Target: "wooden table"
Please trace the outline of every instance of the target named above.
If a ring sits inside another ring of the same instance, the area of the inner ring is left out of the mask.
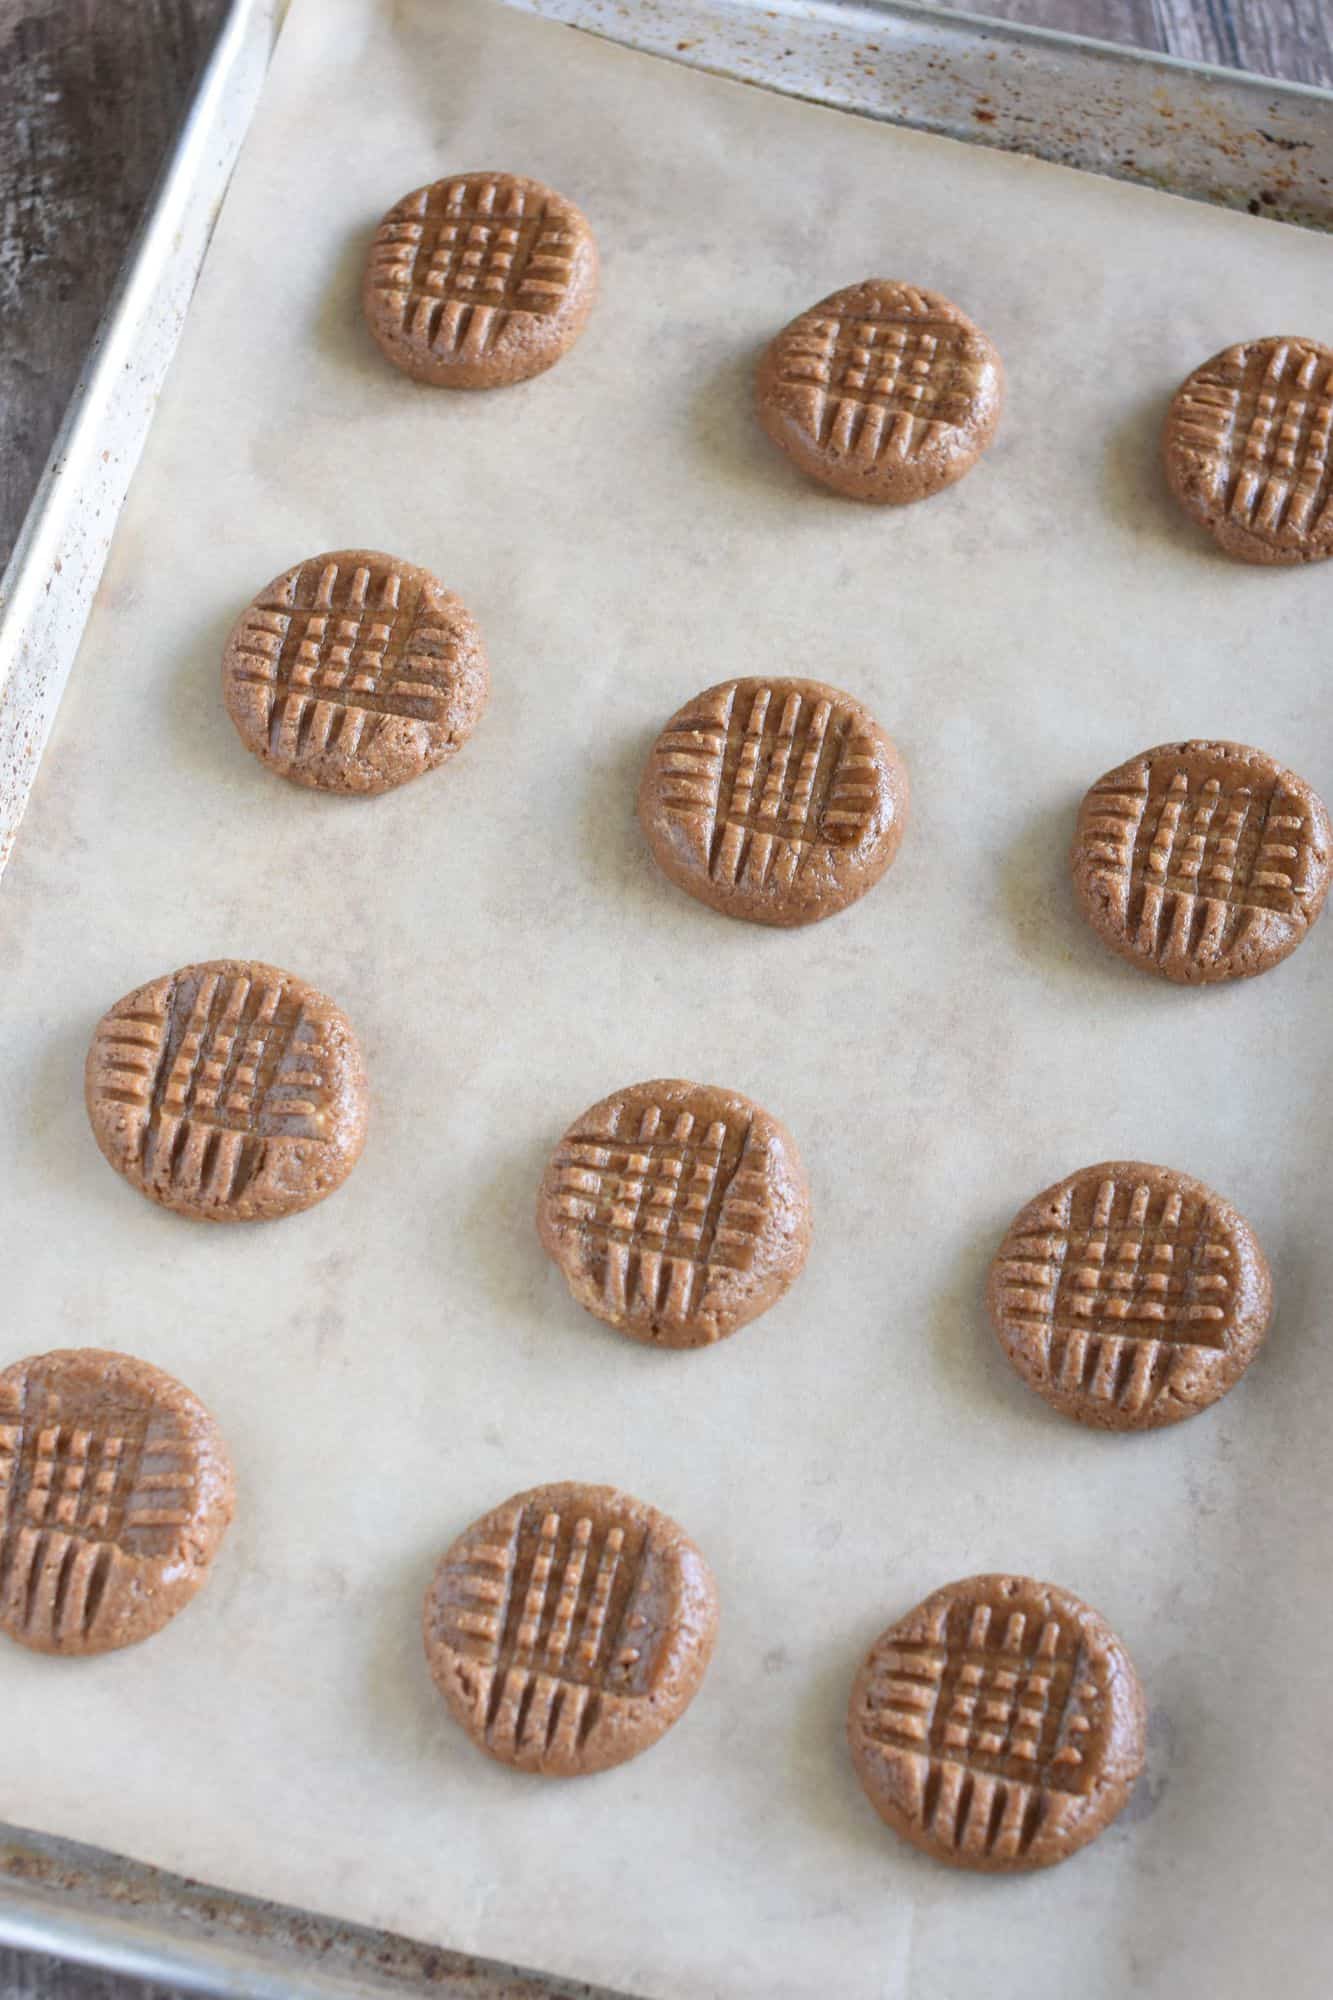
[[[0,565],[6,559],[118,268],[227,0],[0,0],[0,198]],[[974,11],[1333,88],[1333,12],[1319,0],[977,0]],[[0,2000],[185,2000],[144,1986],[0,1949]],[[492,2000],[484,1980],[474,1987],[474,2000]]]

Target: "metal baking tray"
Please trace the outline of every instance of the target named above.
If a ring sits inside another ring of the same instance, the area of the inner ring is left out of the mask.
[[[857,113],[1125,179],[1317,229],[1333,229],[1333,94],[1148,55],[1081,39],[888,0],[507,0],[507,4],[690,65]],[[285,0],[234,0],[180,136],[97,337],[0,589],[0,870],[13,842],[222,200],[280,29]],[[596,1991],[204,1887],[110,1854],[0,1824],[0,1941],[201,1993],[265,1996],[428,1991],[492,2000],[581,1995],[594,2000]]]

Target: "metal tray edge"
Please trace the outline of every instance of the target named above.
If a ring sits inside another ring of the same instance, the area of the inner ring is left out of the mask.
[[[0,1823],[0,1941],[23,1951],[51,1954],[129,1978],[165,1983],[192,1993],[220,1996],[246,1994],[246,2000],[285,2000],[298,1991],[305,2000],[332,2000],[420,1992],[467,2000],[629,2000],[629,1996],[426,1945],[394,1935],[222,1891],[96,1849]]]
[[[960,29],[1002,38],[1013,43],[1082,56],[1095,55],[1118,65],[1129,65],[1268,92],[1276,91],[1287,97],[1308,99],[1325,109],[1333,109],[1333,88],[1267,77],[1251,70],[1188,58],[1108,39],[989,15],[983,10],[932,6],[921,0],[813,0],[836,11],[861,11],[940,24],[957,24]],[[777,12],[792,12],[792,0],[777,0]],[[796,0],[796,5],[804,7],[809,0]]]
[[[1333,93],[1037,27],[900,0],[738,0],[657,0],[632,9],[621,0],[506,0],[506,4],[717,75],[965,141],[1018,153],[1320,230],[1333,229]]]
[[[233,0],[189,112],[124,264],[0,583],[0,868],[3,872],[106,559],[110,541],[181,331],[223,194],[260,91],[283,13],[283,0]]]

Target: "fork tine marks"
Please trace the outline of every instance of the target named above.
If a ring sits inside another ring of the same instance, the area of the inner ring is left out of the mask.
[[[3,1587],[0,1591],[0,1620],[5,1626],[22,1628],[25,1624],[31,1578],[43,1538],[38,1529],[26,1525],[16,1528],[10,1526],[4,1536],[3,1554],[6,1560]]]
[[[71,1561],[81,1545],[77,1539],[56,1531],[48,1531],[30,1572],[25,1627],[28,1634],[57,1645],[61,1637],[62,1615]]]
[[[997,1778],[977,1771],[972,1777],[970,1796],[960,1795],[959,1816],[956,1827],[956,1850],[967,1859],[981,1859],[992,1851],[992,1830],[997,1818],[997,1801],[1002,1810],[1004,1788]]]
[[[532,1679],[531,1669],[512,1666],[502,1674],[497,1673],[493,1691],[487,1734],[488,1740],[497,1752],[512,1759],[518,1754],[521,1716]]]
[[[59,1638],[74,1640],[84,1633],[87,1614],[88,1592],[101,1547],[93,1541],[71,1542],[71,1549],[62,1578],[62,1586],[55,1609],[55,1628]]]
[[[971,1775],[960,1763],[951,1760],[941,1762],[936,1766],[937,1779],[929,1829],[937,1841],[946,1848],[956,1849],[962,1824],[965,1820],[971,1794]]]

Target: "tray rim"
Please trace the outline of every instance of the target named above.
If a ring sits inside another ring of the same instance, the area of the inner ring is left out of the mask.
[[[104,1850],[0,1822],[0,1945],[58,1957],[99,1970],[227,2000],[243,1991],[247,2000],[287,2000],[298,1990],[304,2000],[352,2000],[426,1990],[464,2000],[490,2000],[478,1982],[494,1980],[494,2000],[633,2000],[611,1990],[445,1949],[313,1913],[214,1888]]]
[[[1333,109],[1333,87],[1265,76],[1261,72],[1178,56],[1172,53],[1025,22],[1017,22],[971,9],[933,6],[926,0],[817,0],[817,4],[838,11],[860,11],[892,18],[929,20],[937,24],[959,24],[983,34],[996,35],[1007,41],[1044,48],[1063,49],[1074,55],[1095,54],[1119,65],[1161,69],[1230,86],[1248,86]],[[778,14],[792,11],[787,0],[773,0]]]
[[[103,570],[110,542],[183,326],[230,175],[259,97],[289,0],[231,0],[120,268],[0,580],[0,879],[13,846],[32,784]]]

